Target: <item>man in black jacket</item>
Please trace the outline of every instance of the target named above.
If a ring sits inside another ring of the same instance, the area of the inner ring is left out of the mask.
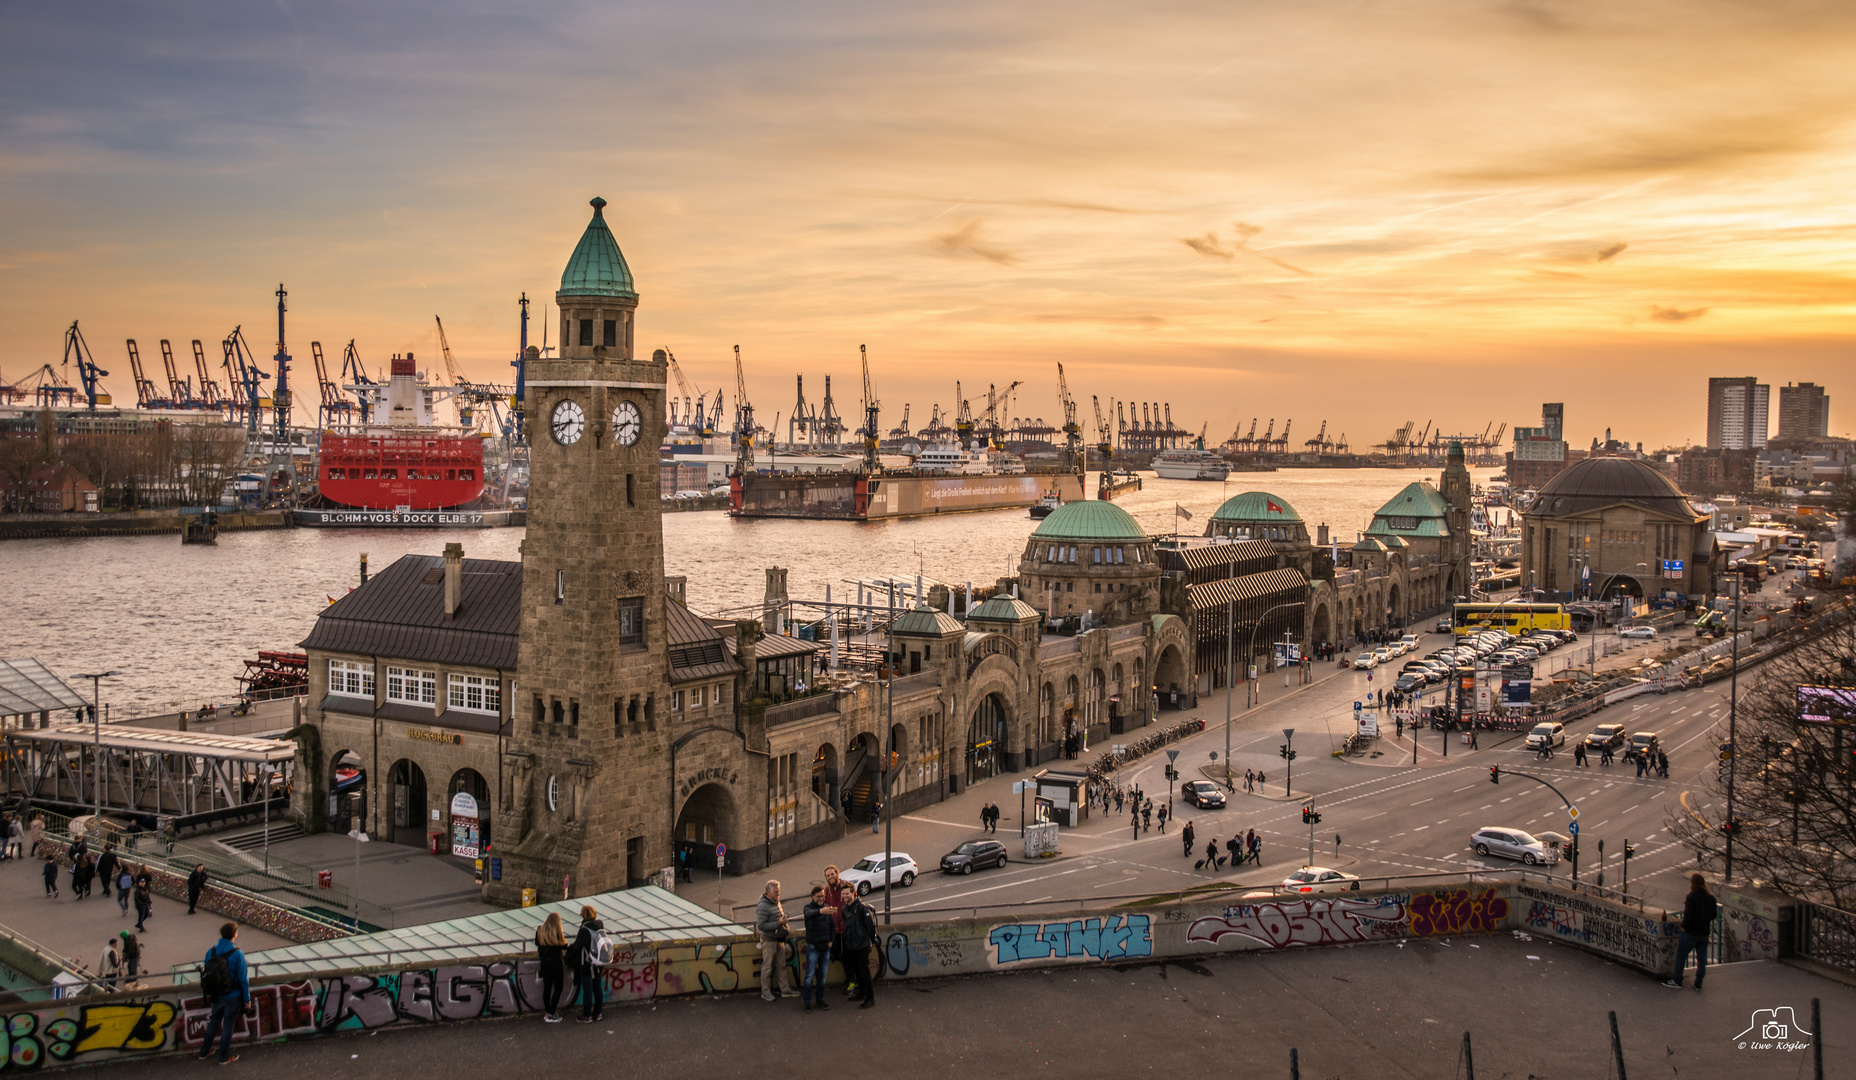
[[[1678,943],[1675,976],[1664,983],[1671,988],[1681,988],[1688,955],[1692,952],[1696,955],[1697,971],[1694,986],[1699,991],[1705,976],[1707,943],[1718,912],[1718,902],[1708,891],[1703,875],[1697,873],[1691,876],[1691,889],[1686,898]]]
[[[870,967],[870,950],[875,941],[877,931],[873,911],[853,892],[844,909],[845,923],[843,964],[848,980],[862,991],[860,1009],[874,1006],[874,993]]]
[[[835,926],[830,914],[825,911],[825,890],[823,886],[813,886],[809,901],[802,910],[805,938],[805,959],[802,969],[801,995],[803,1011],[811,1011],[816,999],[816,1007],[822,1010],[829,1008],[824,998],[824,984],[830,961],[832,947],[835,936]]]

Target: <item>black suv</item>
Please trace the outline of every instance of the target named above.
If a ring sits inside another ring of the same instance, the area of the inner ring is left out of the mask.
[[[1004,867],[1008,861],[1005,846],[1001,842],[990,840],[966,841],[942,858],[939,868],[945,873],[971,874],[974,870],[997,866]]]
[[[1626,742],[1626,727],[1622,724],[1601,724],[1585,737],[1584,742],[1588,750],[1599,751],[1609,748],[1614,752]]]

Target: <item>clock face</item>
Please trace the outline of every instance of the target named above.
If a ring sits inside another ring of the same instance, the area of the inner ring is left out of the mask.
[[[578,441],[584,431],[584,414],[580,405],[570,399],[561,402],[554,408],[551,419],[551,428],[554,438],[563,446],[571,445]]]
[[[637,407],[630,400],[620,403],[614,410],[612,418],[612,428],[620,444],[631,447],[638,441],[642,430],[641,416]]]

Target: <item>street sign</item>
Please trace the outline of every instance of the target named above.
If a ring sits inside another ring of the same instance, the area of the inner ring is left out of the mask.
[[[1171,762],[1176,761],[1180,751],[1176,750],[1169,750],[1165,752],[1170,763]]]
[[[1292,728],[1286,728],[1282,729],[1285,739],[1292,740],[1296,730]]]
[[[1355,700],[1352,704],[1353,706],[1353,710],[1357,713],[1361,711],[1363,707],[1361,701]]]
[[[722,843],[718,843],[715,850],[716,860],[716,866],[719,872],[724,868],[725,862],[726,846]]]
[[[1578,822],[1575,820],[1570,822],[1568,828],[1570,835],[1575,836],[1575,837],[1579,834],[1580,828]]]
[[[1023,794],[1029,786],[1028,782],[1024,781],[1013,781],[1012,793],[1017,794]]]
[[[1580,814],[1578,807],[1572,807],[1568,809],[1570,817],[1576,821]]]

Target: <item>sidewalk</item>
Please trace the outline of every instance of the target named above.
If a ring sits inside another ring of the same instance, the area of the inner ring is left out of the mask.
[[[96,973],[108,940],[124,930],[134,931],[135,915],[133,905],[125,916],[114,894],[104,898],[99,882],[89,898],[80,901],[72,898],[68,870],[61,870],[58,885],[61,895],[55,900],[44,895],[41,861],[9,860],[0,864],[0,920],[9,931],[30,939],[48,951]],[[153,913],[139,937],[143,952],[142,972],[164,977],[172,965],[200,963],[206,950],[218,939],[218,929],[227,918],[203,909],[189,917],[184,903],[155,894]],[[292,943],[251,926],[241,925],[237,942],[246,953]]]

